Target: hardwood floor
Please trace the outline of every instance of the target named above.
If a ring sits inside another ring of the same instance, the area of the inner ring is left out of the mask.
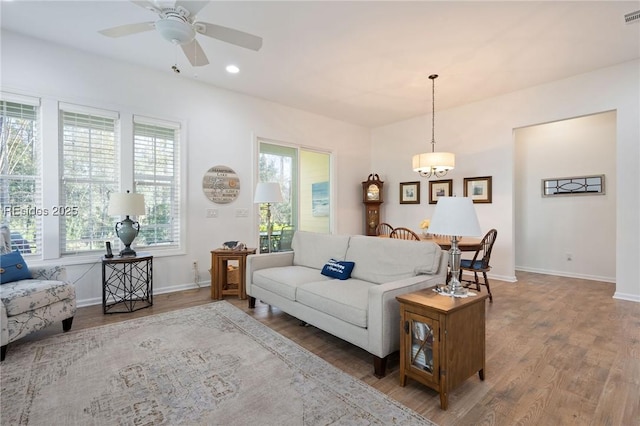
[[[436,392],[410,379],[405,388],[399,386],[399,363],[397,355],[391,357],[386,378],[378,379],[373,374],[371,354],[313,327],[301,327],[298,320],[268,305],[257,303],[254,310],[248,309],[247,302],[230,297],[226,300],[327,361],[441,425],[640,425],[640,303],[611,299],[615,289],[614,284],[520,272],[517,284],[492,280],[493,303],[486,303],[486,359],[485,380],[481,382],[476,374],[450,393],[448,411],[441,410]],[[211,302],[209,287],[175,293],[154,296],[154,306],[131,314],[102,315],[101,306],[80,308],[74,321],[73,330],[91,327]]]

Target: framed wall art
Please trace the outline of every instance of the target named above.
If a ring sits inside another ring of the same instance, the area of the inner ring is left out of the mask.
[[[437,181],[429,181],[429,204],[437,204],[438,199],[441,197],[447,197],[452,195],[453,180],[439,180]]]
[[[464,178],[464,197],[468,197],[472,199],[474,203],[492,203],[492,176],[486,176],[484,177]]]
[[[414,182],[400,182],[400,204],[420,204],[420,184],[419,180]]]

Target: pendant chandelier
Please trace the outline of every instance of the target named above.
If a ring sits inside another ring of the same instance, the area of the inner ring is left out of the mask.
[[[455,154],[448,152],[435,152],[435,79],[439,77],[436,73],[429,76],[432,81],[432,129],[431,152],[418,154],[414,155],[412,159],[413,170],[418,173],[423,177],[429,178],[433,176],[438,177],[442,177],[450,170],[454,169],[455,165]]]

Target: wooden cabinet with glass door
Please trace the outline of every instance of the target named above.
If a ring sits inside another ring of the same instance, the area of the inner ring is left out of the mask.
[[[399,296],[401,320],[400,369],[400,385],[405,386],[409,377],[439,392],[442,409],[447,410],[449,392],[477,372],[480,380],[484,380],[485,357],[485,299],[489,296],[480,294],[464,298],[455,298],[438,294],[429,289]]]

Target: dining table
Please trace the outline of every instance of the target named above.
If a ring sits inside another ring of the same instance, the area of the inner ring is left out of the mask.
[[[463,237],[458,239],[458,247],[460,251],[465,252],[474,252],[479,250],[482,246],[482,239],[479,238]],[[451,247],[451,237],[447,236],[428,236],[420,235],[421,241],[433,242],[439,245],[442,250],[449,250]]]
[[[480,250],[482,246],[482,238],[463,237],[458,239],[458,247],[460,251],[473,252]],[[420,241],[429,242],[433,242],[439,245],[442,250],[450,250],[451,246],[451,236],[440,236],[420,234],[419,233]],[[379,235],[378,238],[389,238],[389,235]]]

